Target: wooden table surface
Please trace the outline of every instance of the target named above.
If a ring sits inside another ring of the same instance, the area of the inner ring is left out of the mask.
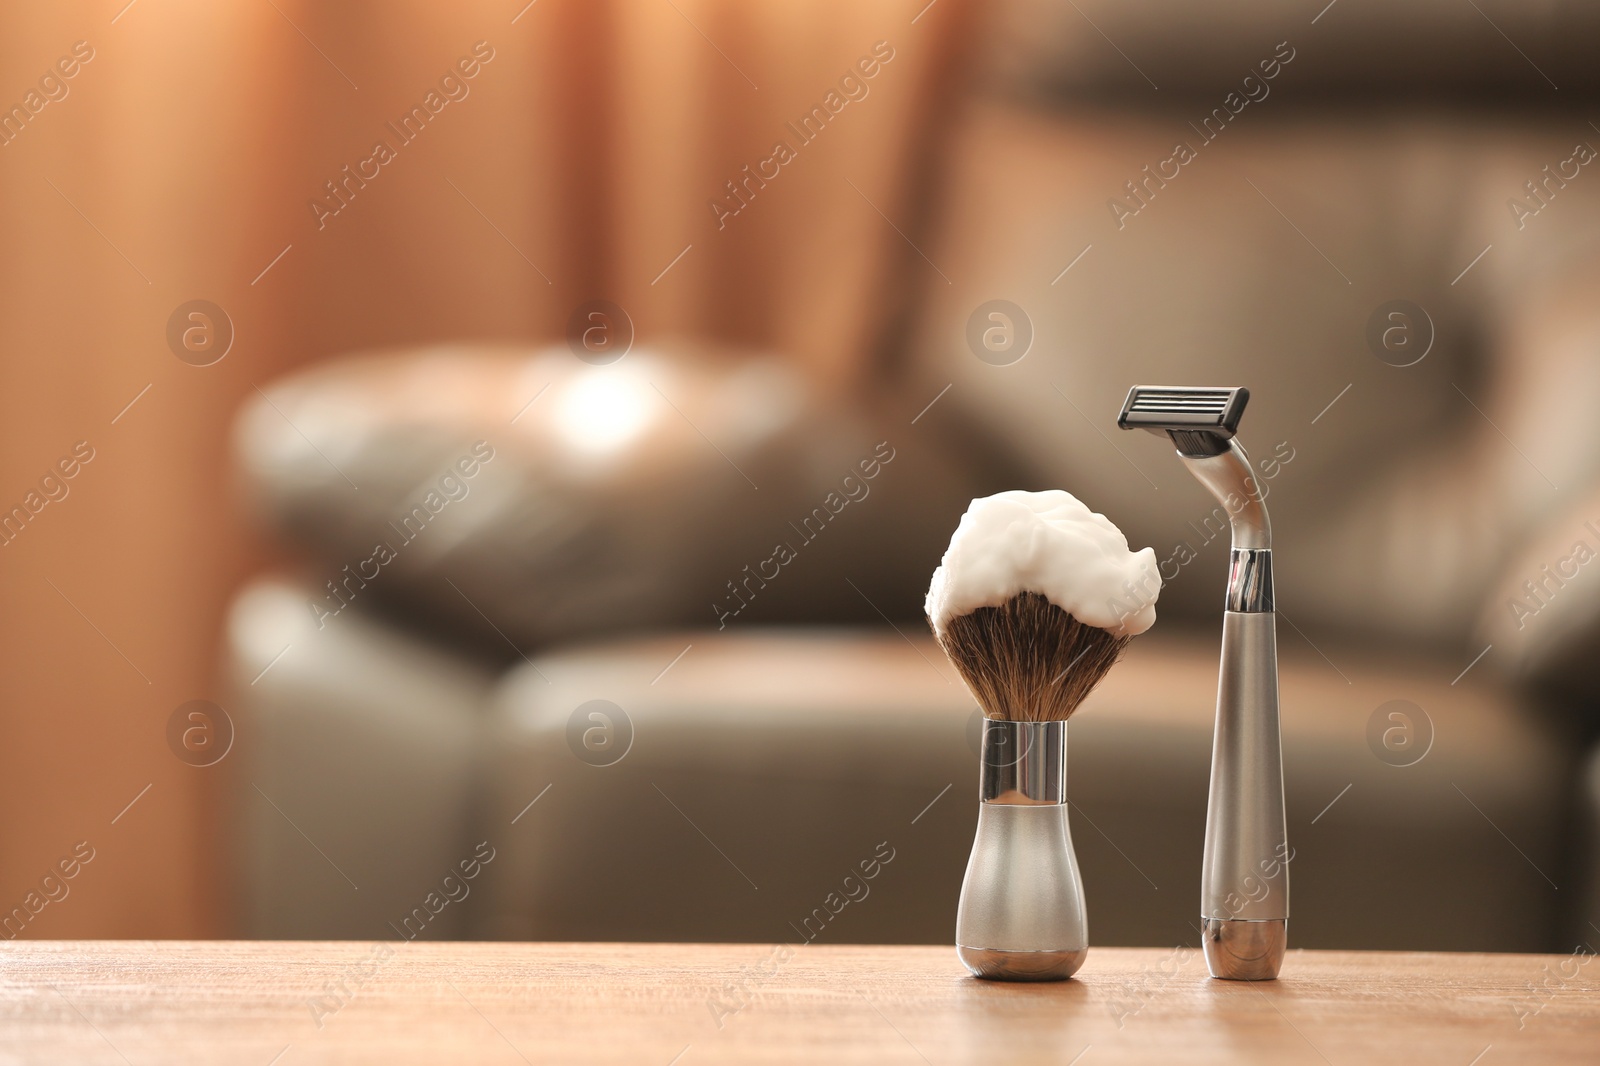
[[[1254,985],[1211,981],[1197,949],[1093,949],[1078,979],[1056,985],[995,984],[967,978],[949,948],[730,945],[276,942],[12,942],[0,945],[0,1063],[232,1063],[286,1066],[303,1063],[617,1063],[692,1066],[707,1063],[1172,1063],[1441,1063],[1487,1066],[1516,1062],[1600,1062],[1600,965],[1589,956],[1465,955],[1291,951],[1279,981]]]

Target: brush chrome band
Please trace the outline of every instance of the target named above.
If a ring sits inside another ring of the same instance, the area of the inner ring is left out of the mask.
[[[1018,805],[1053,805],[1066,803],[1066,721],[1036,722],[986,719],[983,723],[981,751],[980,800],[987,804]]]
[[[1243,613],[1272,612],[1274,608],[1271,549],[1262,548],[1234,548],[1230,555],[1230,568],[1226,597],[1226,610]]]

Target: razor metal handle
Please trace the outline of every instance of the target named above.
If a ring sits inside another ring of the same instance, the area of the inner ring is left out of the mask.
[[[1255,980],[1276,978],[1285,950],[1289,911],[1288,850],[1283,784],[1270,533],[1266,510],[1243,448],[1233,439],[1225,452],[1215,456],[1182,458],[1230,514],[1233,539],[1224,621],[1202,877],[1203,945],[1213,977]]]
[[[1077,972],[1087,953],[1087,932],[1082,883],[1068,824],[1065,784],[1066,723],[984,720],[978,827],[958,906],[956,937],[958,957],[976,977],[1005,980],[1062,980]]]

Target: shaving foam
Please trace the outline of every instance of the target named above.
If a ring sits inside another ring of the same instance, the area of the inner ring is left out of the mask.
[[[983,607],[998,606],[1023,592],[1039,593],[1083,624],[1130,636],[1146,632],[1155,621],[1155,602],[1162,585],[1153,548],[1132,552],[1122,531],[1104,515],[1094,512],[1067,491],[1032,492],[1013,490],[973,500],[962,518],[934,575],[925,600],[925,612],[940,637],[951,620]]]

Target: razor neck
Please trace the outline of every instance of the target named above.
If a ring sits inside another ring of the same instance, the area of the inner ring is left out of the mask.
[[[1247,549],[1266,550],[1271,548],[1270,524],[1264,502],[1263,487],[1253,472],[1249,459],[1237,439],[1230,439],[1227,450],[1215,455],[1190,455],[1179,451],[1179,456],[1194,475],[1222,505],[1230,520],[1232,547],[1236,550]]]

